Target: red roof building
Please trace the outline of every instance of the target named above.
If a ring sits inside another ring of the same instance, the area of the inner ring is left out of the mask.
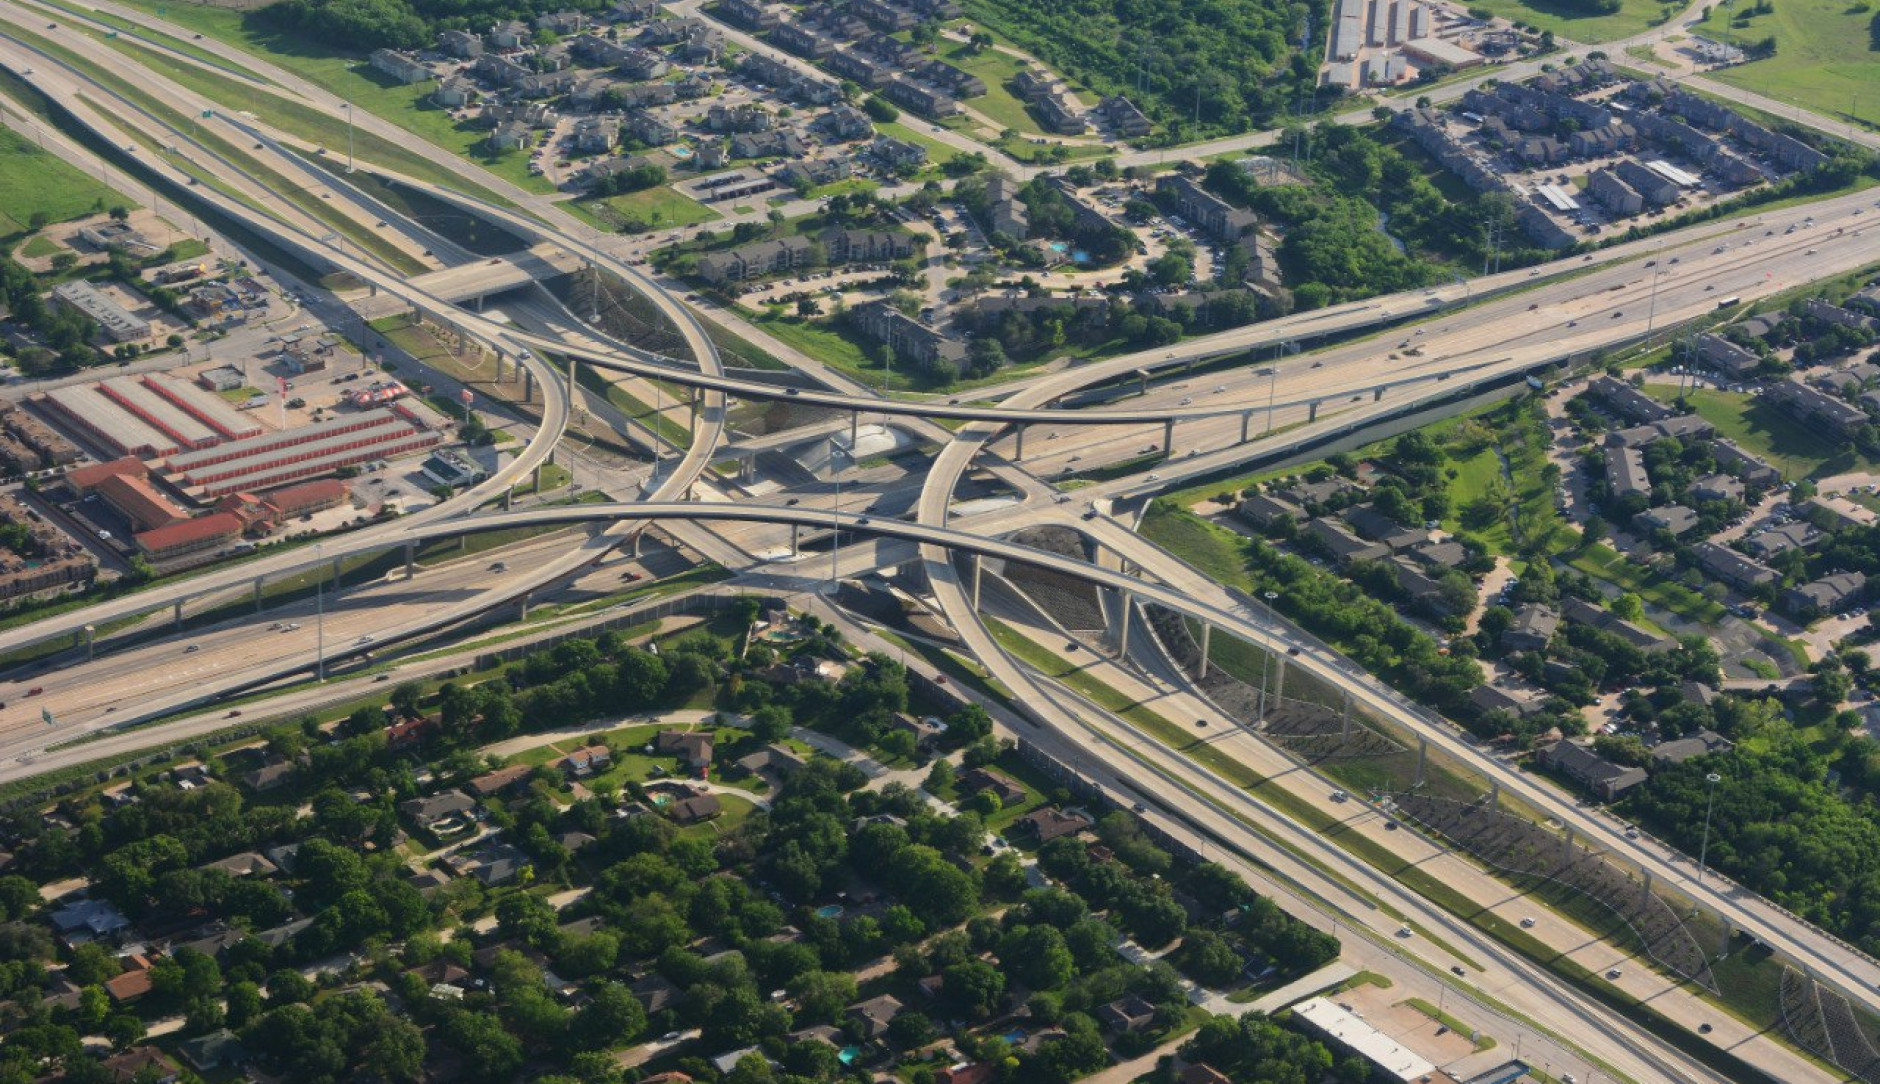
[[[133,539],[143,552],[154,559],[164,559],[223,545],[239,539],[245,527],[239,516],[226,512],[216,512],[136,534]]]
[[[142,477],[147,473],[141,460],[134,456],[125,456],[108,462],[91,464],[73,468],[65,476],[66,482],[80,493],[89,493],[105,478],[125,476]]]
[[[349,488],[343,480],[328,478],[304,482],[267,491],[260,495],[260,499],[283,516],[299,515],[335,507],[349,500],[351,495]]]
[[[142,532],[165,527],[187,518],[187,513],[165,498],[155,489],[145,475],[116,474],[100,479],[95,486],[95,492],[131,523],[135,530]]]

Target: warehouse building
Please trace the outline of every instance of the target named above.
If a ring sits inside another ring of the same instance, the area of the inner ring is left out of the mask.
[[[151,459],[174,455],[184,449],[178,442],[122,408],[92,383],[50,389],[40,402],[57,418],[117,456],[130,455]]]
[[[164,373],[153,373],[142,376],[142,382],[155,393],[216,431],[223,440],[238,440],[260,435],[264,428],[250,416],[236,409],[225,400],[195,384]]]
[[[54,287],[51,293],[56,302],[81,314],[99,325],[106,337],[117,343],[140,341],[151,336],[150,322],[135,315],[82,279],[73,279]]]
[[[170,457],[165,467],[173,483],[206,501],[236,493],[254,492],[331,472],[339,468],[422,450],[441,442],[441,433],[424,428],[413,413],[393,406],[351,414]]]
[[[221,442],[221,435],[197,418],[156,393],[134,377],[116,377],[103,382],[99,387],[105,396],[125,411],[168,437],[183,448],[199,450]]]

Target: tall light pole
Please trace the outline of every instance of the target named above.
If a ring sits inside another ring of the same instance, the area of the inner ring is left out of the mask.
[[[1648,309],[1648,320],[1645,332],[1648,339],[1652,331],[1655,318],[1655,310],[1659,281],[1664,269],[1656,268],[1653,273],[1651,294]]]
[[[1268,672],[1269,665],[1278,666],[1274,654],[1277,649],[1277,640],[1274,629],[1272,602],[1278,598],[1278,592],[1270,590],[1263,592],[1267,613],[1267,648],[1263,662],[1261,693],[1258,703],[1258,720],[1264,723],[1268,708],[1268,690],[1270,683]]]
[[[1716,786],[1722,779],[1717,772],[1707,773],[1705,779],[1709,789],[1704,829],[1700,851],[1700,859],[1697,884],[1701,889],[1707,866],[1707,848],[1715,796]]]
[[[321,681],[325,679],[323,604],[323,591],[325,568],[323,557],[324,544],[316,544],[316,561],[320,578],[316,579],[316,680]]]
[[[834,503],[832,510],[832,534],[830,544],[831,566],[828,591],[831,596],[835,594],[838,577],[838,562],[840,527],[840,509],[842,478],[841,469],[837,464],[838,456],[843,454],[837,443],[836,437],[833,433],[829,438],[830,456],[830,467],[835,483]]]
[[[347,117],[347,164],[346,171],[349,175],[354,172],[354,148],[353,125],[353,114],[351,102],[342,103]]]

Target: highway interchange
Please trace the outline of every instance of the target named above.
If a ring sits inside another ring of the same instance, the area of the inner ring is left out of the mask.
[[[477,198],[403,179],[603,267],[653,300],[689,343],[691,359],[658,359],[630,349],[577,344],[480,317],[423,291],[373,261],[335,249],[321,223],[288,210],[277,219],[206,185],[190,193],[261,233],[338,268],[527,366],[543,394],[543,420],[524,450],[476,490],[412,516],[333,539],[320,550],[291,549],[0,634],[2,652],[190,599],[238,597],[256,578],[285,576],[336,559],[499,526],[590,522],[600,533],[551,536],[500,575],[471,560],[351,591],[325,619],[329,653],[355,652],[459,621],[579,572],[647,521],[659,520],[688,542],[710,523],[722,554],[772,552],[795,530],[844,523],[844,531],[890,540],[838,553],[842,575],[870,571],[894,542],[919,544],[935,601],[977,655],[1050,735],[1157,805],[1154,812],[1252,858],[1276,859],[1268,838],[1282,835],[1492,966],[1479,983],[1528,1019],[1576,1020],[1592,1030],[1573,1037],[1592,1057],[1635,1080],[1723,1078],[1354,859],[1171,753],[1041,682],[993,641],[951,556],[964,552],[1041,564],[1194,616],[1255,641],[1275,634],[1303,645],[1295,664],[1349,690],[1362,706],[1411,730],[1556,817],[1681,880],[1685,873],[1624,839],[1611,823],[1478,751],[1451,729],[1422,717],[1381,686],[1136,536],[1123,521],[1083,512],[1293,447],[1532,369],[1623,343],[1714,308],[1717,297],[1753,298],[1866,264],[1880,218],[1865,195],[1728,219],[1538,269],[1306,314],[1013,383],[995,391],[997,405],[887,399],[818,371],[831,390],[789,393],[774,385],[728,377],[693,310],[594,237]],[[942,448],[918,488],[913,523],[824,508],[822,491],[793,506],[731,503],[703,470],[722,447],[726,398],[793,400],[883,418]],[[685,455],[640,502],[470,515],[548,457],[569,420],[568,382],[541,355],[546,353],[702,391],[697,424]],[[66,666],[39,680],[62,696],[58,738],[112,725],[138,673],[171,666],[176,700],[146,696],[139,710],[172,706],[310,668],[314,653],[305,620],[272,613]],[[15,41],[0,49],[0,61],[64,102],[79,121],[105,133],[132,126],[165,145],[193,140],[54,56]],[[1705,901],[1869,1006],[1880,970],[1755,901],[1712,890]],[[1141,577],[1043,554],[998,539],[1015,528],[1045,522],[1077,528],[1145,573]],[[1078,491],[1075,503],[1058,503],[1043,480],[1074,464],[1104,465],[1162,443],[1171,417],[1185,456]],[[1126,406],[1084,410],[1052,405],[1106,380],[1240,355],[1252,360],[1225,370],[1159,380]],[[958,483],[974,465],[990,468],[1018,494],[1017,503],[948,526]],[[1820,1079],[1820,1069],[1762,1036],[1721,1027],[1718,1033],[1782,1079]],[[0,756],[43,750],[49,738],[21,703],[0,714]],[[1319,352],[1270,360],[1273,346],[1396,322],[1399,326]],[[293,140],[250,119],[216,116],[288,163]],[[1290,880],[1340,895],[1318,864],[1286,860]],[[230,183],[254,199],[285,207],[236,164],[224,161]],[[179,86],[136,75],[184,107],[215,108]],[[117,56],[91,40],[65,38],[60,44],[101,64]],[[814,561],[753,574],[787,582],[824,567]],[[189,182],[162,159],[146,163],[181,189]],[[1371,935],[1386,937],[1395,920],[1371,914]],[[1179,689],[1185,712],[1206,714],[1206,703]],[[1448,968],[1445,951],[1419,944],[1433,967]],[[99,110],[98,96],[119,98],[125,112]],[[261,621],[302,625],[256,636]],[[934,423],[936,417],[968,422],[957,434]],[[1138,788],[1150,777],[1168,785],[1153,795]],[[1416,359],[1401,356],[1400,340],[1422,347]],[[31,772],[15,760],[1,775]],[[187,667],[162,661],[186,651]],[[1646,980],[1635,994],[1659,996]]]

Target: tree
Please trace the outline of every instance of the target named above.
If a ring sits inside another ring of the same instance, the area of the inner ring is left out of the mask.
[[[985,1019],[997,1011],[1006,987],[1005,975],[991,964],[980,960],[971,960],[946,969],[944,973],[945,980],[943,990],[948,1003],[970,1019]]]
[[[466,1057],[468,1071],[474,1079],[493,1082],[506,1080],[514,1074],[523,1061],[523,1052],[520,1042],[506,1031],[495,1014],[482,1012],[460,1011],[448,1018],[441,1029],[443,1038]]]
[[[951,761],[942,758],[935,761],[931,767],[922,785],[929,793],[942,794],[952,787],[957,777],[957,773]]]
[[[644,1032],[648,1021],[643,1005],[624,984],[609,981],[593,991],[591,1000],[577,1013],[570,1035],[578,1047],[595,1050],[630,1044]]]
[[[1001,962],[1018,981],[1035,990],[1056,990],[1066,986],[1074,973],[1074,962],[1061,933],[1050,926],[1039,925],[1017,928],[1008,932],[999,944],[998,953]]]

